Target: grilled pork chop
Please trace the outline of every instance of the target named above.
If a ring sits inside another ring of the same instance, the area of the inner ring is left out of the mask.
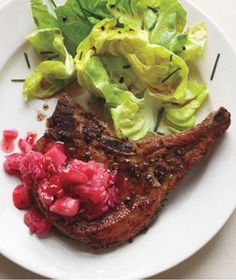
[[[198,162],[203,158],[212,144],[226,131],[230,124],[230,115],[224,107],[211,114],[201,123],[195,127],[180,134],[151,138],[146,140],[135,142],[117,139],[109,129],[107,125],[100,121],[91,113],[86,111],[65,94],[59,100],[54,113],[48,120],[46,133],[35,145],[34,150],[42,151],[47,144],[53,141],[64,141],[69,159],[79,159],[85,161],[94,160],[103,164],[110,170],[117,170],[118,174],[116,183],[119,189],[116,207],[94,221],[90,222],[83,220],[79,217],[72,219],[62,217],[54,218],[52,213],[43,207],[36,193],[34,193],[35,199],[40,209],[57,229],[72,238],[87,243],[93,247],[108,247],[120,244],[131,239],[143,230],[153,221],[160,209],[169,191],[173,189],[178,185],[185,174]]]

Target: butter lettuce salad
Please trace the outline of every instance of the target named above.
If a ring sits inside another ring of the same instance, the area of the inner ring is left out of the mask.
[[[186,12],[178,0],[69,0],[60,6],[55,1],[31,0],[32,15],[38,30],[26,37],[41,59],[41,63],[34,70],[30,76],[25,79],[23,93],[26,102],[33,98],[48,98],[64,88],[76,79],[79,85],[98,97],[103,99],[112,119],[117,136],[121,138],[127,138],[131,140],[139,140],[150,134],[177,133],[194,126],[196,122],[196,114],[208,96],[208,90],[207,86],[189,77],[189,66],[203,55],[207,37],[206,26],[201,22],[191,27],[187,25],[187,16]],[[160,125],[161,119],[163,124],[160,131]]]

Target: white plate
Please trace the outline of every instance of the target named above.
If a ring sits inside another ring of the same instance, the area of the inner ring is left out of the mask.
[[[0,218],[1,222],[0,241],[0,252],[13,261],[30,270],[45,276],[55,278],[64,278],[68,277],[79,278],[131,278],[147,277],[161,272],[174,266],[189,257],[207,243],[221,228],[234,210],[236,203],[236,171],[235,167],[236,159],[235,147],[236,139],[236,97],[235,93],[236,87],[235,71],[236,67],[236,58],[232,48],[218,28],[202,13],[188,2],[183,1],[184,6],[187,10],[191,23],[203,21],[207,24],[209,31],[209,38],[204,59],[200,60],[198,65],[202,78],[210,87],[211,97],[202,115],[209,111],[223,105],[232,112],[232,125],[228,132],[208,155],[206,159],[185,178],[180,188],[171,195],[166,207],[159,217],[146,234],[142,234],[131,244],[127,244],[118,248],[104,252],[88,250],[78,243],[70,240],[55,233],[46,238],[39,238],[30,234],[23,222],[23,212],[17,211],[14,207],[11,200],[12,191],[17,182],[14,178],[7,177],[0,167]],[[0,131],[5,128],[18,128],[22,136],[29,130],[35,130],[41,135],[44,130],[44,123],[40,123],[35,119],[37,110],[41,110],[44,102],[37,100],[25,105],[22,98],[22,84],[11,83],[11,78],[23,78],[29,73],[23,56],[24,50],[29,54],[32,66],[36,64],[31,48],[25,43],[25,36],[31,32],[34,28],[30,13],[28,0],[12,0],[0,8],[0,29],[1,33],[0,56],[0,73],[1,77],[0,88]],[[222,53],[213,83],[209,78],[217,53]],[[50,105],[51,112],[56,100],[52,99]],[[0,166],[3,161],[3,154],[0,153]]]

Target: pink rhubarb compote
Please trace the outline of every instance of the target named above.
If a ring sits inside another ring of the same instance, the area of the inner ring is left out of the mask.
[[[55,142],[47,145],[43,153],[32,150],[35,138],[32,137],[32,143],[26,139],[20,139],[18,143],[22,153],[14,153],[7,156],[4,165],[5,171],[10,175],[18,176],[22,180],[22,184],[16,187],[13,193],[13,201],[15,206],[19,209],[29,209],[24,218],[25,223],[33,233],[43,234],[48,232],[50,227],[50,223],[32,204],[31,197],[32,191],[37,192],[38,197],[43,207],[48,211],[52,213],[53,217],[62,217],[72,219],[76,217],[90,221],[94,220],[116,205],[117,190],[115,183],[116,173],[108,171],[103,164],[94,161],[84,162],[76,159],[70,160],[67,157],[64,144]]]
[[[14,142],[18,136],[18,131],[15,129],[6,129],[5,131],[4,129],[2,135],[1,148],[4,153],[11,153],[14,149],[15,147]]]

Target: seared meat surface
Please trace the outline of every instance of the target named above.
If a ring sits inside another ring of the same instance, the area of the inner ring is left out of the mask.
[[[109,129],[107,125],[100,121],[91,113],[86,111],[78,105],[65,93],[59,100],[55,111],[47,123],[47,132],[35,145],[34,150],[43,151],[44,147],[52,141],[64,141],[69,159],[79,159],[85,161],[94,160],[105,164],[107,168],[118,172],[116,183],[119,189],[118,200],[116,207],[94,221],[90,222],[77,218],[71,219],[60,217],[56,218],[43,207],[35,193],[36,202],[41,210],[58,230],[75,239],[95,247],[108,247],[120,244],[129,240],[146,228],[153,220],[159,211],[168,192],[176,187],[191,168],[204,157],[208,150],[217,139],[226,131],[230,124],[230,115],[224,107],[211,114],[201,123],[194,128],[177,135],[160,136],[141,141],[135,142],[117,139]]]

